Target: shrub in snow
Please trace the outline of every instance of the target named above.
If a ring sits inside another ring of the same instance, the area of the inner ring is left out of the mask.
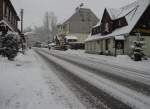
[[[19,40],[17,36],[17,35],[10,33],[12,34],[7,34],[3,36],[2,35],[1,42],[1,52],[2,50],[1,54],[6,57],[9,59],[7,60],[12,60],[10,61],[14,60],[14,59],[17,55],[17,54],[19,51],[19,42],[18,44]]]

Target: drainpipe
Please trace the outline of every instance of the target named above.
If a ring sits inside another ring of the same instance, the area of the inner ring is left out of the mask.
[[[116,41],[114,37],[115,49],[115,57],[117,55],[116,52],[117,52],[116,49]]]

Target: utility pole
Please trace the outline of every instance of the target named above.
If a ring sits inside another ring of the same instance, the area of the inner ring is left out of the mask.
[[[23,32],[23,21],[24,9],[21,9],[20,13],[21,15],[21,35]]]
[[[24,13],[24,9],[21,9],[20,13],[21,19],[21,33],[22,45],[22,50],[23,54],[25,54],[25,50],[27,45],[26,44],[26,39],[23,33],[23,19],[24,15],[23,17]]]

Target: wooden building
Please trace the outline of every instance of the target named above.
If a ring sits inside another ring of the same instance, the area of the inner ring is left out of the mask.
[[[5,32],[10,31],[14,32],[18,32],[18,21],[20,20],[15,9],[12,4],[10,0],[0,0],[0,31],[3,32],[1,31]]]
[[[131,50],[132,50],[132,46],[136,41],[140,41],[144,46],[143,50],[146,55],[150,56],[150,9],[150,0],[138,0],[134,2],[119,9],[112,9],[106,8],[104,11],[101,21],[94,27],[93,28],[90,36],[86,39],[85,48],[86,52],[91,53],[109,54],[112,55],[126,54],[130,54]]]

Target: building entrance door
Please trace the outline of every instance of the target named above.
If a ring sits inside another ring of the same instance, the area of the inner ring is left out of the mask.
[[[115,48],[116,52],[115,50],[116,53],[114,54],[119,55],[123,55],[124,53],[124,40],[116,40],[115,43]]]

